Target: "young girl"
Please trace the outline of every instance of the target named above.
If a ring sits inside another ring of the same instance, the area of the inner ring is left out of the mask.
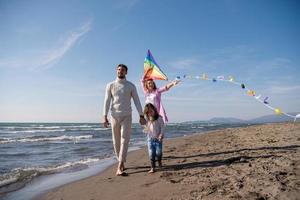
[[[150,173],[154,173],[155,171],[155,162],[157,159],[158,163],[159,168],[160,167],[162,166],[162,161],[161,163],[162,157],[162,142],[164,135],[164,123],[162,117],[158,114],[157,110],[153,104],[149,103],[145,105],[144,114],[146,117],[147,121],[146,125],[145,130],[144,130],[147,135],[148,149],[149,157],[151,161],[151,168],[149,172]]]
[[[172,87],[179,83],[179,80],[175,80],[170,83],[169,83],[163,87],[159,88],[157,88],[155,82],[154,83],[153,79],[147,79],[146,81],[143,77],[142,82],[142,84],[146,100],[145,102],[146,104],[149,103],[153,104],[156,108],[160,116],[161,115],[165,124],[166,123],[168,122],[168,119],[164,108],[161,101],[161,93],[167,91]]]

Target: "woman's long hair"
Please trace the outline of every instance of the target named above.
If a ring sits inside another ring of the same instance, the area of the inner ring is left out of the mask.
[[[153,121],[157,120],[159,116],[159,114],[156,108],[153,104],[149,103],[148,102],[145,106],[144,111],[144,115],[146,116],[147,120],[150,120],[150,118],[148,114],[148,113],[150,109],[154,110],[154,112]]]

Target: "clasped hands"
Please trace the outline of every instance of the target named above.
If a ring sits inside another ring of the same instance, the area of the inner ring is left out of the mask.
[[[140,125],[145,125],[146,124],[146,120],[145,120],[144,116],[140,116],[140,117],[139,121]]]
[[[103,125],[106,129],[107,128],[109,127],[109,122],[107,117],[105,115]],[[145,125],[146,124],[146,120],[145,120],[144,116],[140,116],[140,117],[139,121],[140,125]]]

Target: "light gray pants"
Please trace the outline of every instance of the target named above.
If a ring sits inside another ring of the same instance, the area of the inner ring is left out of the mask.
[[[131,132],[132,116],[130,115],[126,115],[128,116],[116,117],[111,117],[112,132],[112,136],[115,153],[116,156],[119,162],[126,162],[126,158],[128,149],[129,139],[130,141]]]

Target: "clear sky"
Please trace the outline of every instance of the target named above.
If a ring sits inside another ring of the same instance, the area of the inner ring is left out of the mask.
[[[42,0],[0,0],[0,122],[99,122],[102,118],[102,113],[105,85],[116,78],[116,64],[125,63],[129,68],[127,79],[136,84],[142,104],[144,104],[144,99],[139,82],[143,72],[143,62],[149,48],[159,65],[171,80],[184,74],[199,75],[206,73],[210,78],[222,75],[235,77],[236,81],[242,82],[263,96],[268,96],[270,104],[287,112],[300,112],[300,2],[296,0],[157,0],[150,1],[141,0]],[[171,123],[192,120],[205,120],[214,117],[234,117],[244,119],[249,119],[274,113],[274,112],[247,95],[238,86],[221,82],[214,83],[201,80],[184,80],[176,87],[163,95],[163,102]],[[163,86],[166,82],[158,81],[157,86]],[[133,105],[135,122],[138,115]]]

